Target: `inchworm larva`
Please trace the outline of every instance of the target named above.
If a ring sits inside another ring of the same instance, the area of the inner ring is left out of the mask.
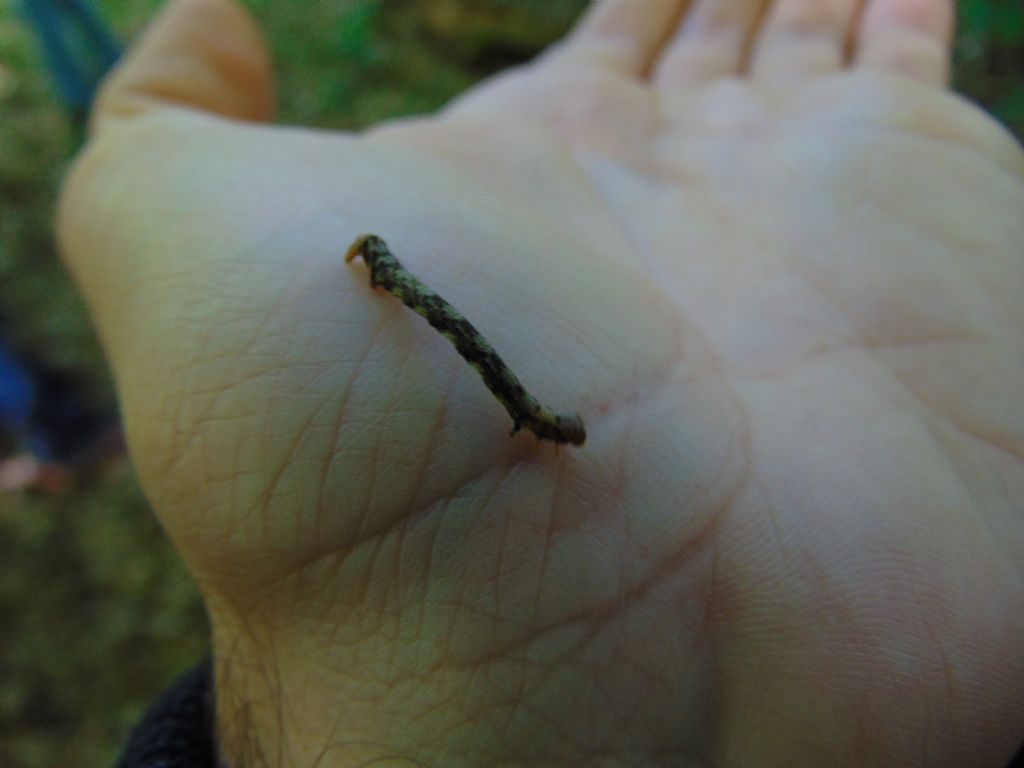
[[[528,392],[475,327],[445,300],[406,270],[390,251],[383,239],[375,235],[368,234],[358,237],[344,256],[347,263],[361,255],[370,270],[370,282],[373,287],[380,286],[398,298],[408,307],[423,317],[453,344],[458,352],[479,374],[487,387],[508,412],[514,423],[513,434],[523,428],[530,430],[540,439],[582,446],[587,436],[580,416],[557,414],[542,405]]]

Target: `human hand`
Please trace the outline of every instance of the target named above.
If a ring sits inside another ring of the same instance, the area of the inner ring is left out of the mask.
[[[63,251],[92,309],[116,376],[132,455],[155,510],[200,584],[213,624],[221,742],[231,765],[257,749],[287,765],[580,766],[1001,765],[1024,723],[1024,465],[1024,308],[1024,154],[995,122],[944,89],[951,8],[941,0],[874,0],[855,24],[854,0],[774,2],[760,25],[755,0],[604,0],[572,36],[538,61],[479,86],[439,114],[349,135],[268,126],[271,75],[257,31],[228,0],[177,0],[108,82],[96,110],[93,137],[65,186],[59,221]],[[582,449],[537,446],[528,434],[508,440],[509,418],[443,339],[389,296],[370,289],[363,264],[341,265],[345,246],[363,230],[382,234],[407,266],[471,319],[542,402],[584,415],[589,439]]]

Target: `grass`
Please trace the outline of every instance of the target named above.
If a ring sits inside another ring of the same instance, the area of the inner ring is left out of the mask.
[[[198,595],[155,522],[126,460],[55,499],[13,494],[0,497],[0,625],[9,629],[0,634],[0,765],[10,768],[111,764],[127,730],[161,687],[205,653],[205,621]],[[491,71],[526,59],[567,29],[588,0],[326,0],[314,3],[250,0],[249,5],[266,28],[279,69],[280,116],[283,121],[329,128],[359,127],[384,117],[432,110]],[[52,237],[54,195],[77,138],[52,93],[44,68],[12,0],[0,0],[0,312],[8,318],[9,339],[73,374],[99,408],[114,406],[110,378],[84,309],[56,257]],[[962,29],[957,46],[956,84],[1024,137],[1024,5],[975,0],[961,3]],[[101,0],[95,4],[124,40],[136,34],[158,6],[157,0]]]

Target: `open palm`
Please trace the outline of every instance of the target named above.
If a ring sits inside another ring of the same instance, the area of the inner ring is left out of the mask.
[[[753,35],[759,2],[723,1],[607,0],[542,60],[486,83],[433,117],[384,124],[362,135],[319,134],[223,119],[261,117],[266,106],[264,62],[250,22],[222,0],[185,0],[174,5],[106,87],[93,140],[64,190],[61,229],[66,254],[90,302],[117,375],[133,456],[157,512],[199,581],[214,621],[222,736],[229,754],[248,738],[293,765],[400,757],[432,766],[997,765],[1008,757],[1024,714],[1024,508],[1024,342],[1024,154],[991,120],[939,87],[946,56],[939,9],[895,21],[903,1],[875,0],[843,53],[857,2],[774,3]],[[383,235],[407,267],[472,320],[542,403],[584,416],[587,445],[557,450],[523,435],[445,340],[340,257],[361,231]]]

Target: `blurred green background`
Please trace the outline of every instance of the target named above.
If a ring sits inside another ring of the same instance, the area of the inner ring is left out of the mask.
[[[205,619],[196,592],[160,533],[125,459],[55,495],[0,492],[0,767],[111,765],[128,729],[162,687],[206,652]],[[565,32],[589,0],[332,0],[298,3],[251,0],[247,3],[265,28],[278,66],[281,121],[333,128],[359,127],[384,117],[432,110],[482,77],[528,58]],[[58,101],[40,55],[14,0],[0,0],[0,313],[9,320],[4,332],[10,340],[72,375],[88,399],[102,409],[114,407],[114,390],[85,312],[55,256],[52,229],[55,191],[78,139]],[[1020,137],[1024,135],[1024,4],[1019,0],[961,0],[955,87],[983,105]],[[130,41],[160,4],[159,0],[96,0],[96,6],[122,39]]]

